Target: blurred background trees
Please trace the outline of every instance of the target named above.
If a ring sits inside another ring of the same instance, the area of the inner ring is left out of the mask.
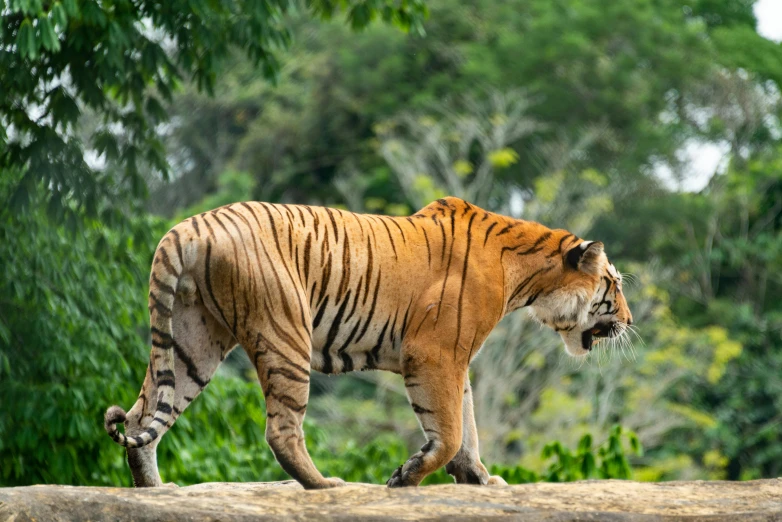
[[[752,0],[562,0],[351,2],[169,3],[164,7],[127,1],[0,2],[0,396],[0,486],[35,483],[130,484],[122,452],[101,430],[106,405],[133,403],[148,359],[147,277],[153,249],[168,226],[193,213],[240,200],[325,204],[362,212],[405,214],[442,195],[461,196],[490,209],[604,241],[611,259],[628,276],[626,290],[639,328],[632,347],[599,351],[584,361],[566,357],[557,336],[515,313],[499,324],[471,368],[482,451],[486,463],[513,481],[615,476],[649,480],[709,478],[746,479],[781,475],[782,367],[782,186],[782,45],[758,35]],[[315,461],[324,472],[351,480],[382,482],[423,439],[397,376],[378,373],[314,378],[308,432]],[[269,480],[285,478],[263,439],[263,399],[241,349],[159,446],[163,480],[187,483],[214,480]],[[721,156],[709,172],[693,167],[708,152]]]

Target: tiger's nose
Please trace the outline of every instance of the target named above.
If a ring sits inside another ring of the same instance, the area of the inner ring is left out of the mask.
[[[630,316],[627,321],[627,326],[632,326],[633,322],[632,317]]]

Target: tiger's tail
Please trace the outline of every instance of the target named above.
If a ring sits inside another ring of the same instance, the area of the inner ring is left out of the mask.
[[[137,448],[147,445],[166,432],[173,423],[173,408],[175,396],[175,368],[174,343],[172,325],[172,314],[177,288],[184,269],[184,264],[178,232],[173,228],[160,242],[156,251],[150,277],[149,305],[152,343],[152,349],[150,357],[150,371],[152,382],[156,385],[158,393],[156,409],[153,421],[143,432],[136,436],[128,436],[119,432],[116,425],[126,421],[126,413],[121,407],[114,405],[107,409],[104,418],[104,427],[111,438],[120,445],[130,448]]]

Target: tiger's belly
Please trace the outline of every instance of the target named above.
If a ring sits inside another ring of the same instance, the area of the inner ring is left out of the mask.
[[[368,326],[364,335],[357,341],[358,333],[363,327],[359,322],[359,329],[342,327],[345,333],[338,333],[329,335],[330,329],[324,332],[317,328],[313,333],[313,345],[311,357],[311,365],[312,369],[328,374],[336,374],[354,371],[375,370],[384,370],[396,373],[401,373],[401,341],[390,337],[387,325],[384,332],[382,324]]]

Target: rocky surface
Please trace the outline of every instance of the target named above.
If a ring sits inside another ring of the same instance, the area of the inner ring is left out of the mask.
[[[528,521],[567,521],[584,520],[615,521],[680,520],[782,520],[782,479],[745,482],[700,482],[642,483],[610,480],[557,484],[543,483],[502,487],[448,485],[401,489],[391,489],[376,485],[353,484],[343,488],[304,492],[296,482],[264,483],[210,483],[180,488],[133,489],[56,486],[38,486],[0,489],[0,521],[97,520],[128,521],[160,520],[183,521],[242,520],[370,520],[375,519],[418,520],[488,520],[505,517]]]

